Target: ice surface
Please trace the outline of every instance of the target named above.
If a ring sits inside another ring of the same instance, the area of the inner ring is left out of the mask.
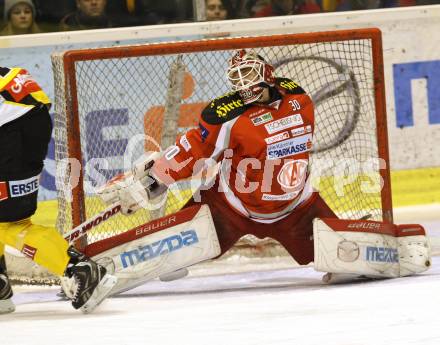
[[[434,258],[432,268],[424,274],[411,277],[336,285],[327,285],[321,282],[321,274],[310,268],[290,268],[291,261],[278,258],[274,269],[266,261],[252,260],[241,263],[237,261],[197,269],[186,278],[172,282],[153,281],[119,296],[108,299],[95,313],[86,316],[72,309],[69,303],[56,297],[59,287],[42,287],[16,286],[14,300],[17,305],[16,313],[0,316],[0,344],[5,345],[91,344],[96,345],[156,344],[223,345],[237,344],[336,345],[399,344],[440,345],[440,258]],[[433,217],[423,223],[432,236],[440,229],[440,222]]]

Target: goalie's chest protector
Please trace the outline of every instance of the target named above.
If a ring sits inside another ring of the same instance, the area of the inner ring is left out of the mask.
[[[309,97],[305,94],[294,95],[290,94],[284,94],[281,99],[274,102],[269,105],[255,105],[246,110],[240,117],[232,128],[231,137],[231,146],[237,147],[237,152],[233,153],[243,156],[256,157],[262,161],[279,159],[283,160],[287,158],[292,159],[308,159],[309,152],[311,148],[312,142],[314,122],[313,119],[313,106]]]
[[[281,87],[279,79],[275,91],[275,101],[268,105],[254,104],[247,107],[243,107],[244,111],[235,120],[230,129],[229,143],[228,147],[233,150],[231,173],[227,175],[223,170],[223,176],[229,176],[227,184],[239,201],[235,202],[232,197],[229,202],[239,208],[243,206],[250,214],[254,213],[258,217],[280,212],[300,199],[309,176],[309,156],[312,146],[314,123],[314,115],[313,104],[302,88],[292,81],[286,80],[281,80]]]

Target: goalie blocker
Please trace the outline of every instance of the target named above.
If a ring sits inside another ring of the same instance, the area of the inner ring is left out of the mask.
[[[133,288],[149,280],[166,275],[184,268],[220,255],[220,245],[208,205],[196,205],[182,210],[176,213],[155,220],[118,235],[88,245],[85,249],[85,253],[97,262],[106,267],[109,273],[114,275],[119,279],[110,294],[116,294]]]
[[[375,221],[357,220],[322,219],[316,218],[314,222],[314,267],[317,271],[358,276],[379,277],[402,277],[426,271],[431,266],[431,252],[429,242],[422,225],[412,224],[397,225]],[[331,279],[331,274],[323,279],[326,280]]]

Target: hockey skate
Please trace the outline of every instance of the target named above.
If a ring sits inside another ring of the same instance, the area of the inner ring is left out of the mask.
[[[72,304],[75,309],[79,309],[84,313],[91,313],[108,295],[117,281],[117,278],[107,273],[106,269],[102,266],[96,263],[72,247],[68,248],[68,254],[71,258],[71,260],[66,271],[66,276],[74,280],[74,291],[72,299]]]
[[[6,271],[5,259],[3,255],[0,258],[0,314],[4,314],[13,312],[15,310],[15,306],[12,301],[11,298],[13,294],[12,290]]]

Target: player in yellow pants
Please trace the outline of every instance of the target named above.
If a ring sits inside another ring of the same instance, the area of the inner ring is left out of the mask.
[[[92,311],[108,293],[116,282],[113,277],[107,274],[105,268],[95,263],[73,247],[68,245],[67,241],[54,228],[33,224],[29,218],[14,222],[0,222],[0,314],[14,311],[15,307],[11,300],[12,292],[6,273],[6,264],[4,256],[5,244],[18,250],[38,264],[46,268],[54,274],[60,276],[74,277],[78,285],[76,293],[71,303],[76,309],[80,308],[85,313]],[[89,290],[82,296],[84,289]]]
[[[108,295],[116,282],[116,278],[108,274],[104,268],[70,246],[55,229],[32,224],[29,218],[36,212],[40,176],[52,130],[52,122],[49,114],[50,100],[28,72],[21,68],[0,67],[0,314],[14,311],[15,307],[11,300],[12,290],[8,277],[4,249],[5,245],[11,246],[57,275],[74,278],[76,290],[72,299],[73,307],[89,313]]]
[[[70,258],[67,253],[68,244],[55,228],[46,227],[34,224],[33,225],[29,218],[16,222],[0,223],[0,244],[2,244],[0,251],[0,257],[2,253],[5,244],[10,246],[20,251],[27,256],[40,265],[46,268],[55,275],[62,276],[65,271]]]

